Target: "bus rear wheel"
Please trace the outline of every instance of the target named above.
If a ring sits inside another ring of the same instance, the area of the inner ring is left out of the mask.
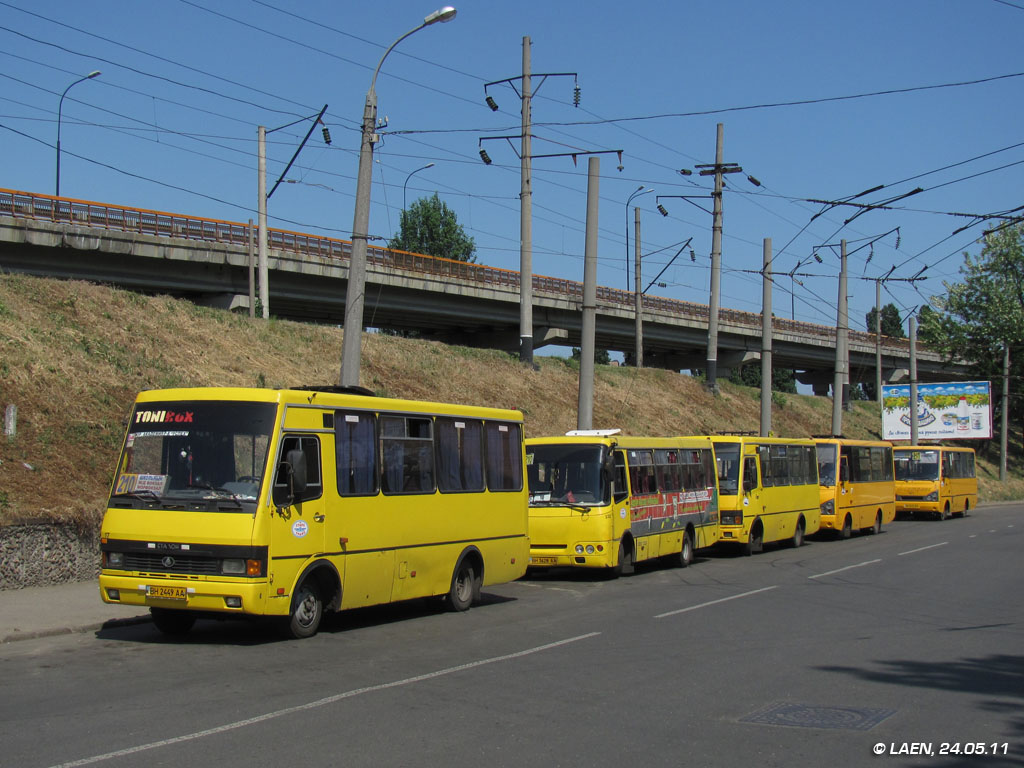
[[[693,542],[689,531],[685,531],[681,543],[681,551],[676,556],[676,564],[680,567],[684,568],[692,564],[694,557],[694,553]]]
[[[457,567],[453,575],[449,592],[447,596],[447,601],[452,610],[459,612],[467,611],[472,605],[477,589],[475,571],[468,558],[464,558]]]
[[[797,523],[794,534],[789,543],[794,548],[798,548],[803,545],[804,541],[805,525],[803,519],[800,519]]]
[[[840,534],[840,539],[849,539],[852,534],[852,519],[848,514],[844,519]]]
[[[882,515],[881,511],[878,511],[873,525],[869,532],[875,535],[880,534],[882,529]]]

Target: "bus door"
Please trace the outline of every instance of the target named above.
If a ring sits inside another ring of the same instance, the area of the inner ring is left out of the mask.
[[[281,449],[273,480],[270,560],[270,575],[274,588],[271,593],[283,588],[287,593],[306,560],[323,552],[325,543],[326,518],[321,459],[321,440],[319,435],[286,435],[282,439]]]
[[[765,505],[762,498],[763,490],[758,478],[758,461],[756,455],[749,455],[744,457],[742,480],[744,529],[749,533],[752,521],[755,517],[765,514]]]

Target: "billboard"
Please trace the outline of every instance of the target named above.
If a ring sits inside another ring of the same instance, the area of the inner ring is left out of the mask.
[[[965,439],[992,439],[991,385],[989,381],[970,382],[923,383],[917,385],[918,440]],[[884,440],[911,440],[910,384],[893,385],[883,385],[882,431]]]

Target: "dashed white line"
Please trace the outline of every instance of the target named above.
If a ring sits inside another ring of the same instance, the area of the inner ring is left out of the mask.
[[[858,564],[852,565],[826,572],[806,577],[809,579],[815,579],[831,575],[852,569],[857,568],[876,563],[881,562],[881,559],[873,559],[875,560],[866,561]]]
[[[947,545],[949,543],[948,541],[922,547],[904,552],[898,553],[898,556],[907,555]]]
[[[309,702],[226,724],[209,729],[59,764],[52,768],[74,768],[132,755],[161,747],[188,742],[304,711],[318,708],[360,695],[404,686],[499,662],[515,659],[600,635],[600,631],[585,634],[557,641],[525,650],[455,666],[396,681],[355,689]]]
[[[663,613],[654,616],[654,618],[662,618],[695,610],[717,604],[749,596],[771,590],[776,589],[775,585],[766,587],[731,596],[710,601],[692,606]]]

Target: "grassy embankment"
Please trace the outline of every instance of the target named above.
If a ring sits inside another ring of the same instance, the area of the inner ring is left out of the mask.
[[[274,387],[337,382],[342,334],[341,329],[273,320],[266,322],[165,297],[150,297],[87,283],[0,274],[0,409],[17,405],[17,432],[14,440],[0,440],[0,526],[32,519],[71,523],[87,531],[98,525],[131,404],[138,390],[157,387],[215,385]],[[362,384],[382,395],[519,408],[525,413],[527,435],[560,434],[576,426],[578,367],[560,358],[539,358],[540,371],[527,370],[506,353],[369,334],[363,344]],[[595,385],[594,427],[619,427],[627,434],[694,434],[759,429],[759,391],[723,382],[719,398],[708,395],[698,380],[663,370],[598,366]],[[831,431],[831,401],[825,398],[775,394],[772,422],[776,435],[805,436]],[[979,467],[983,500],[1024,498],[1024,481],[1019,446],[1014,446],[1009,482],[998,483],[998,447],[983,450]],[[844,414],[844,432],[851,437],[877,437],[880,424],[873,403],[856,403],[853,412]]]

